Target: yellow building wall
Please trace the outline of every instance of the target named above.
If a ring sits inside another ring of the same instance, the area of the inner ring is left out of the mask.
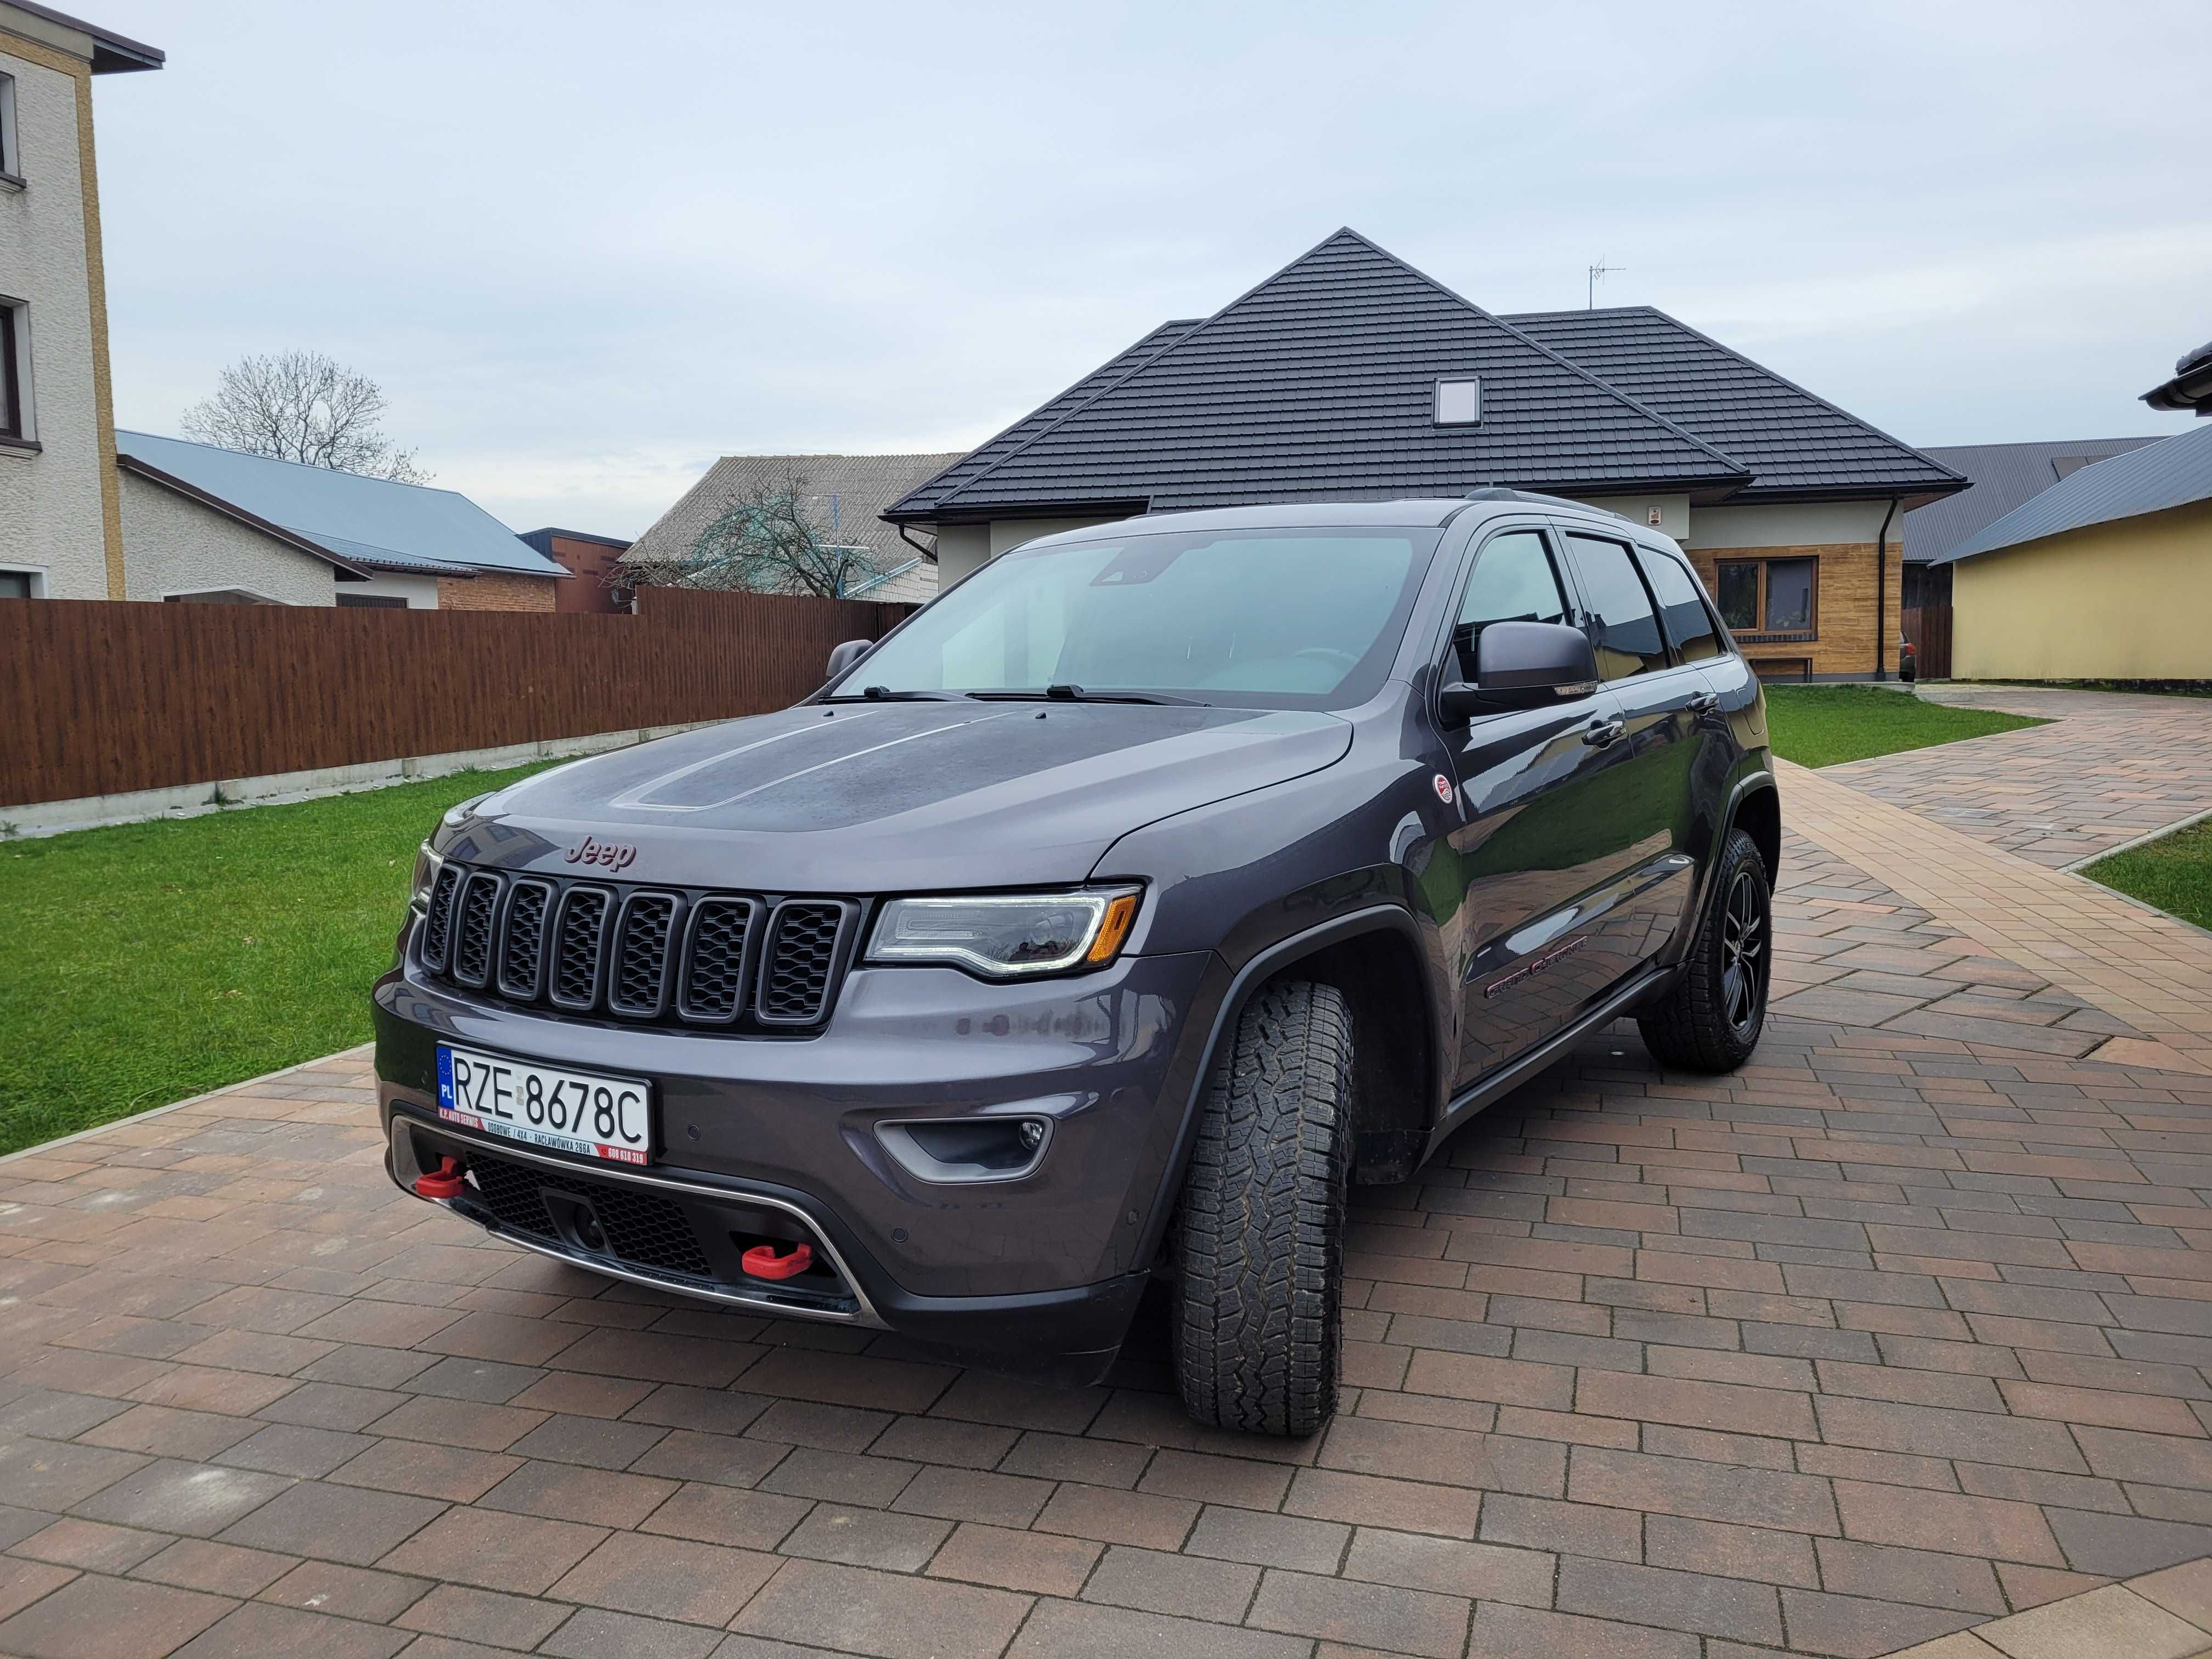
[[[2019,547],[1959,561],[1954,568],[1954,675],[1961,678],[2048,679],[2212,679],[2212,501],[2166,511],[2070,532]]]

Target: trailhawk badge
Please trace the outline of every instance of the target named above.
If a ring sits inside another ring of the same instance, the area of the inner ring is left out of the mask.
[[[1434,775],[1433,786],[1439,800],[1447,805],[1452,804],[1455,797],[1454,785],[1443,774]]]

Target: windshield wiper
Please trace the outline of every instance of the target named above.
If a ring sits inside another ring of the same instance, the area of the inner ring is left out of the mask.
[[[977,700],[1017,700],[1193,706],[1202,706],[1196,700],[1162,694],[1132,691],[1090,690],[1070,683],[1049,685],[1041,690],[1022,690],[970,691],[963,695]]]
[[[947,701],[951,699],[947,693],[929,690],[893,690],[879,684],[866,687],[856,696],[847,695],[830,696],[821,699],[826,702],[846,702],[858,701]]]

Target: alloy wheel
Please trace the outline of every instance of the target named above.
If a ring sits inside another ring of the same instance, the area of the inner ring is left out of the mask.
[[[1764,1004],[1767,960],[1765,913],[1762,884],[1756,872],[1744,869],[1738,872],[1729,890],[1723,918],[1723,999],[1729,1024],[1739,1032],[1747,1032],[1756,1024]]]

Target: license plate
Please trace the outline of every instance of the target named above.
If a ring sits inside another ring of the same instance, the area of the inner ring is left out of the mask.
[[[520,1143],[642,1166],[650,1160],[650,1085],[642,1080],[560,1069],[442,1044],[437,1048],[439,1115],[447,1121]]]

